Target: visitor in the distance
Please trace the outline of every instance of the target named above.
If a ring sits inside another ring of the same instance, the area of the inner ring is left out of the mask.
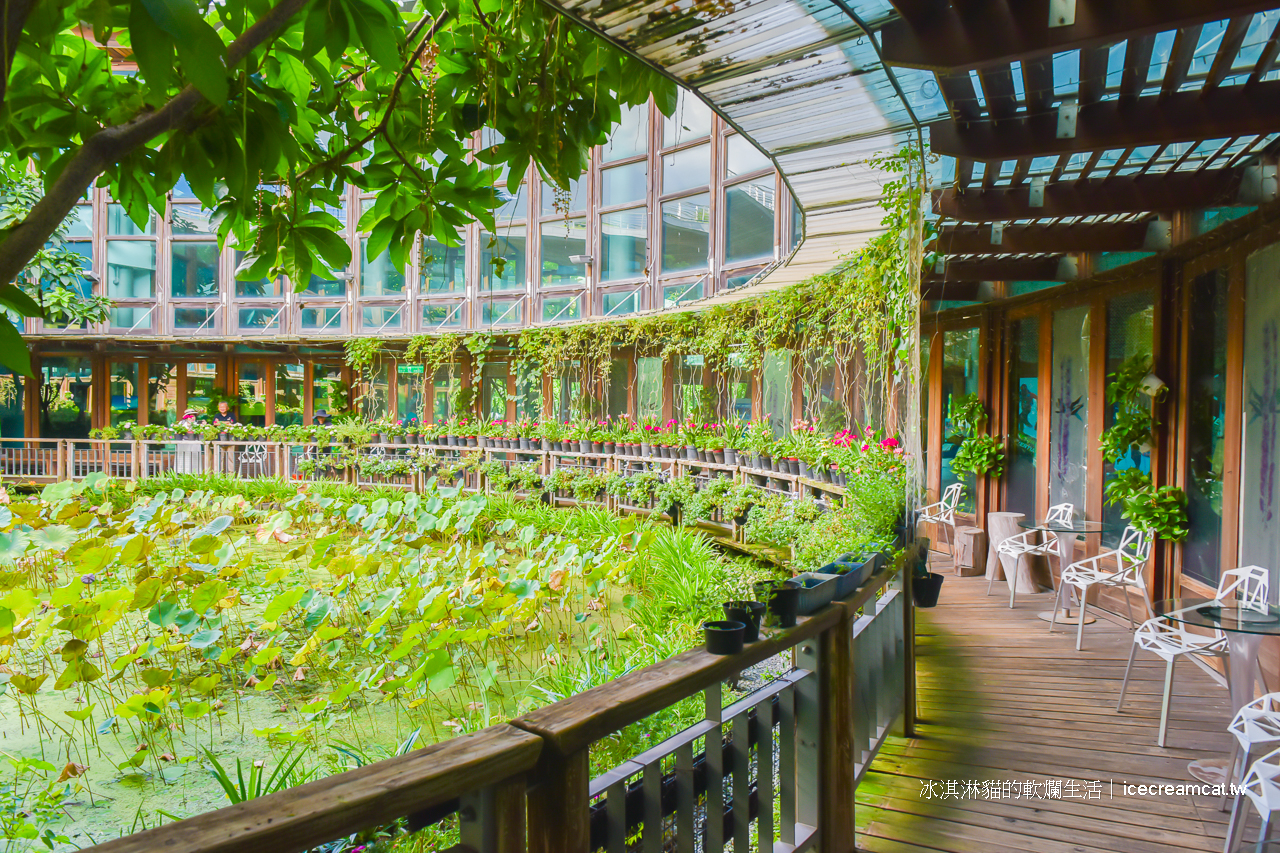
[[[231,414],[229,404],[226,400],[219,400],[217,404],[217,411],[213,417],[213,422],[217,424],[230,424],[237,423],[236,417]]]

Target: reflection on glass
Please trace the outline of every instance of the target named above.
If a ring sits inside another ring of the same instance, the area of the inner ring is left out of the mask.
[[[210,333],[216,332],[216,307],[175,307],[173,313],[173,328],[180,330],[200,331]]]
[[[154,298],[154,291],[156,264],[156,245],[150,241],[107,241],[107,295],[114,299]]]
[[[611,359],[610,364],[607,393],[607,413],[610,417],[620,418],[628,415],[628,394],[629,362],[621,359]]]
[[[600,275],[603,282],[621,281],[641,277],[646,274],[647,238],[647,208],[641,207],[602,215],[600,219],[601,241]]]
[[[976,508],[975,479],[973,473],[953,471],[951,462],[967,435],[961,433],[951,417],[953,408],[961,398],[978,391],[979,345],[979,329],[971,328],[945,331],[943,335],[942,403],[944,414],[941,467],[941,489],[945,490],[950,485],[957,482],[963,483],[965,487],[958,509],[968,514]]]
[[[91,271],[93,262],[93,243],[86,241],[68,242],[64,244],[69,250],[81,256],[81,269],[86,272]],[[83,276],[79,276],[77,291],[82,297],[86,298],[92,295],[93,283]],[[46,286],[52,286],[51,282],[45,282]]]
[[[739,134],[734,134],[727,137],[726,146],[725,177],[730,178],[765,169],[771,168],[772,164],[767,157],[748,140]]]
[[[423,326],[428,329],[458,327],[462,325],[464,316],[464,310],[463,303],[454,303],[438,304],[428,303],[423,305]]]
[[[67,234],[68,238],[86,237],[93,237],[93,225],[92,206],[88,204],[79,204],[74,207],[65,221],[68,227]]]
[[[629,164],[602,170],[602,193],[601,206],[606,208],[622,204],[640,201],[646,198],[648,161],[641,161]]]
[[[213,401],[213,396],[218,387],[218,372],[216,363],[187,363],[186,368],[186,406],[209,415],[216,411]],[[231,407],[232,416],[237,414],[234,402]]]
[[[279,331],[281,310],[276,306],[262,306],[258,307],[240,307],[237,312],[237,323],[240,330],[250,333],[260,334]]]
[[[542,298],[542,322],[555,322],[566,321],[581,318],[581,297],[575,294],[570,296],[546,297]]]
[[[609,134],[609,140],[603,147],[602,162],[610,162],[645,153],[648,149],[648,103],[622,109],[621,123]]]
[[[662,359],[655,357],[645,357],[636,359],[636,418],[641,419],[649,417],[659,417],[662,412],[662,394],[663,372]]]
[[[481,381],[481,413],[489,420],[505,420],[507,413],[507,389],[508,367],[504,361],[497,363],[488,363],[483,366]]]
[[[396,393],[398,414],[402,421],[421,421],[424,415],[425,391],[424,382],[425,370],[423,365],[399,363],[396,369],[397,374]]]
[[[543,380],[541,368],[524,362],[517,367],[516,396],[516,418],[529,418],[540,421],[543,411]]]
[[[1107,304],[1107,375],[1113,374],[1130,359],[1150,359],[1153,350],[1154,330],[1154,314],[1153,295],[1151,291],[1141,291],[1112,298]],[[1103,466],[1104,484],[1114,478],[1116,471],[1137,468],[1149,475],[1151,471],[1150,451],[1133,448],[1115,465],[1104,459]],[[1113,524],[1116,528],[1104,532],[1101,539],[1105,547],[1118,547],[1125,524],[1119,504],[1104,507],[1104,520]],[[1115,405],[1106,405],[1105,412],[1108,428],[1114,424]]]
[[[392,331],[399,330],[403,325],[403,311],[400,306],[366,306],[362,307],[362,328],[366,331]]]
[[[303,364],[275,364],[275,424],[281,426],[297,425],[303,423],[303,379],[304,375]]]
[[[347,283],[345,279],[329,278],[320,273],[313,273],[307,287],[302,291],[303,295],[326,297],[345,297]]]
[[[216,298],[219,294],[219,252],[216,242],[171,242],[171,295],[175,297],[191,297]]]
[[[150,331],[154,323],[155,310],[151,307],[135,306],[113,306],[110,311],[109,324],[111,328],[138,331]]]
[[[40,376],[42,387],[39,392],[40,437],[49,438],[87,438],[90,427],[90,410],[89,399],[92,382],[92,363],[88,357],[46,356],[41,359]]]
[[[481,231],[479,236],[481,250],[480,263],[481,291],[501,291],[525,288],[526,274],[526,226],[514,226],[494,235]]]
[[[360,295],[365,296],[402,295],[405,287],[405,273],[392,262],[389,251],[384,250],[378,257],[370,259],[367,250],[368,238],[361,238],[361,255],[362,263],[361,270]]]
[[[240,297],[279,297],[281,293],[281,283],[279,278],[265,279],[253,280],[235,280],[235,296]],[[246,256],[245,252],[237,250],[234,256],[237,269]]]
[[[498,187],[496,191],[501,203],[495,213],[495,221],[499,229],[513,222],[526,220],[528,211],[528,192],[526,183],[521,183],[514,196],[506,187]]]
[[[703,297],[703,287],[701,279],[690,282],[683,282],[678,284],[665,286],[663,290],[663,308],[670,308]]]
[[[710,237],[710,194],[703,194],[662,203],[662,263],[661,268],[664,273],[703,269],[708,265]]]
[[[1280,482],[1280,445],[1276,442],[1280,429],[1280,337],[1280,288],[1275,287],[1280,278],[1280,242],[1247,256],[1245,267],[1246,280],[1244,334],[1244,440],[1241,491],[1248,496],[1241,504],[1241,528],[1250,535],[1240,536],[1240,564],[1268,567],[1271,574],[1271,589],[1280,588],[1280,512],[1276,511],[1277,486]]]
[[[726,262],[742,262],[772,257],[774,249],[773,235],[774,231],[775,188],[773,176],[734,185],[726,190]]]
[[[792,401],[792,378],[791,361],[792,353],[788,350],[767,350],[762,363],[762,398],[764,415],[768,420],[774,436],[779,437],[785,435],[791,424]]]
[[[420,270],[421,281],[420,286],[425,293],[460,293],[465,291],[465,246],[462,235],[459,235],[460,245],[454,246],[447,246],[432,237],[423,237],[421,247]]]
[[[586,218],[564,220],[556,220],[542,223],[540,251],[541,261],[541,282],[543,286],[585,284],[587,280],[585,264],[572,261],[570,257],[587,255]]]
[[[662,184],[661,193],[666,195],[708,185],[710,178],[710,144],[705,144],[663,155]]]
[[[313,363],[313,418],[322,414],[330,417],[348,409],[348,393],[343,377],[342,368],[338,365]]]
[[[178,381],[177,372],[178,364],[163,362],[150,362],[147,371],[147,390],[148,424],[173,425],[178,419],[177,403]]]
[[[731,290],[744,285],[748,283],[760,273],[761,268],[754,268],[749,271],[735,273],[726,277],[726,289]]]
[[[663,131],[663,147],[667,148],[704,137],[710,134],[712,123],[712,111],[707,105],[686,90],[679,90],[677,106],[672,116],[664,120]]]
[[[585,212],[587,207],[587,180],[576,180],[571,183],[570,190],[566,194],[547,182],[542,184],[540,202],[542,216],[563,215]]]
[[[506,325],[523,323],[523,300],[507,301],[495,301],[487,300],[481,306],[481,325]]]
[[[461,385],[460,377],[456,375],[452,364],[437,368],[432,380],[432,415],[437,422],[444,422],[450,417],[452,409],[452,400]]]
[[[1089,306],[1081,306],[1055,312],[1053,319],[1053,337],[1051,370],[1050,477],[1049,504],[1071,503],[1083,515],[1086,499],[1089,408],[1091,403],[1088,392],[1090,332]]]
[[[118,363],[112,362],[110,366],[109,380],[110,406],[110,422],[113,427],[125,421],[137,422],[139,409],[138,380],[138,365],[134,363]]]
[[[171,215],[170,220],[172,233],[179,235],[212,235],[215,229],[211,221],[212,213],[195,204],[174,204],[171,209]]]
[[[306,306],[299,311],[300,324],[303,329],[336,333],[342,331],[342,306]]]
[[[602,309],[605,316],[617,317],[635,313],[639,310],[638,295],[635,290],[604,293],[602,299]]]
[[[107,236],[132,236],[155,235],[156,218],[154,212],[148,210],[148,218],[145,226],[140,228],[128,215],[123,205],[117,204],[109,204],[107,208],[108,225]]]
[[[1222,495],[1225,452],[1227,309],[1228,278],[1224,268],[1201,274],[1192,281],[1189,307],[1188,352],[1196,354],[1188,362],[1189,405],[1185,464],[1187,468],[1186,488],[1189,535],[1183,545],[1183,572],[1215,588],[1220,574],[1222,523]],[[1274,399],[1261,404],[1275,406]]]
[[[1012,321],[1009,328],[1010,351],[1009,409],[1013,426],[1005,478],[1006,487],[1005,503],[1008,511],[1023,512],[1029,519],[1036,514],[1036,479],[1039,389],[1039,317],[1033,316]]]

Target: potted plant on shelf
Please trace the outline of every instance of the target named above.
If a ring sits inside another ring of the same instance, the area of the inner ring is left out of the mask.
[[[927,608],[936,606],[944,578],[943,574],[930,572],[928,568],[928,539],[918,537],[910,549],[902,556],[906,562],[904,570],[912,571],[912,598],[917,607]]]

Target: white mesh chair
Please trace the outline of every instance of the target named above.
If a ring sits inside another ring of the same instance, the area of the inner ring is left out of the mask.
[[[1234,739],[1231,758],[1228,766],[1230,773],[1229,782],[1234,782],[1242,777],[1252,762],[1252,754],[1262,748],[1275,748],[1280,745],[1280,693],[1269,693],[1247,704],[1239,710],[1227,728]],[[1235,814],[1229,833],[1234,829]],[[1224,811],[1226,797],[1222,799]]]
[[[1097,587],[1119,589],[1138,589],[1150,612],[1149,599],[1142,572],[1150,556],[1152,541],[1149,534],[1130,526],[1125,529],[1119,547],[1071,564],[1064,569],[1058,587],[1049,629],[1053,631],[1064,588],[1071,587],[1078,591],[1080,600],[1076,650],[1081,650],[1083,631],[1087,614],[1087,595],[1090,588]],[[1126,593],[1125,598],[1131,623],[1136,626],[1129,597]]]
[[[955,512],[964,488],[963,484],[955,483],[948,486],[944,491],[940,501],[921,507],[919,521],[927,523],[932,523],[951,528],[951,534],[948,545],[954,543]]]
[[[1117,706],[1117,712],[1121,711],[1136,652],[1139,648],[1153,653],[1166,662],[1166,669],[1158,743],[1161,748],[1165,745],[1175,661],[1182,656],[1198,655],[1202,657],[1225,658],[1229,652],[1227,636],[1219,630],[1208,634],[1190,632],[1181,622],[1163,617],[1156,617],[1147,620],[1136,629]],[[1215,598],[1217,602],[1234,604],[1240,607],[1265,606],[1269,599],[1269,573],[1256,565],[1223,571]]]
[[[255,470],[258,477],[263,477],[267,475],[268,459],[270,452],[265,444],[254,443],[248,445],[239,453],[237,461],[237,476],[246,477],[250,470]]]
[[[1012,557],[1016,576],[1010,581],[1010,609],[1015,606],[1017,584],[1016,571],[1018,561],[1027,556],[1054,553],[1055,542],[1043,536],[1040,530],[1029,529],[1021,533],[1001,541],[997,549],[997,554]],[[1046,524],[1060,523],[1069,524],[1074,517],[1074,506],[1068,502],[1051,507],[1046,517]],[[993,571],[989,580],[987,595],[990,595],[995,576]]]
[[[1230,853],[1234,853],[1239,847],[1245,821],[1244,802],[1246,798],[1260,814],[1262,823],[1256,848],[1257,853],[1264,853],[1271,839],[1271,818],[1280,807],[1280,750],[1275,750],[1254,761],[1245,776],[1240,789],[1243,796],[1237,795],[1232,812],[1225,849]]]

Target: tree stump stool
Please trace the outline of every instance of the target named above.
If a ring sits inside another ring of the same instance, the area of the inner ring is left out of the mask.
[[[955,574],[963,577],[976,576],[985,574],[987,553],[987,535],[981,527],[963,526],[955,529],[953,569]]]

